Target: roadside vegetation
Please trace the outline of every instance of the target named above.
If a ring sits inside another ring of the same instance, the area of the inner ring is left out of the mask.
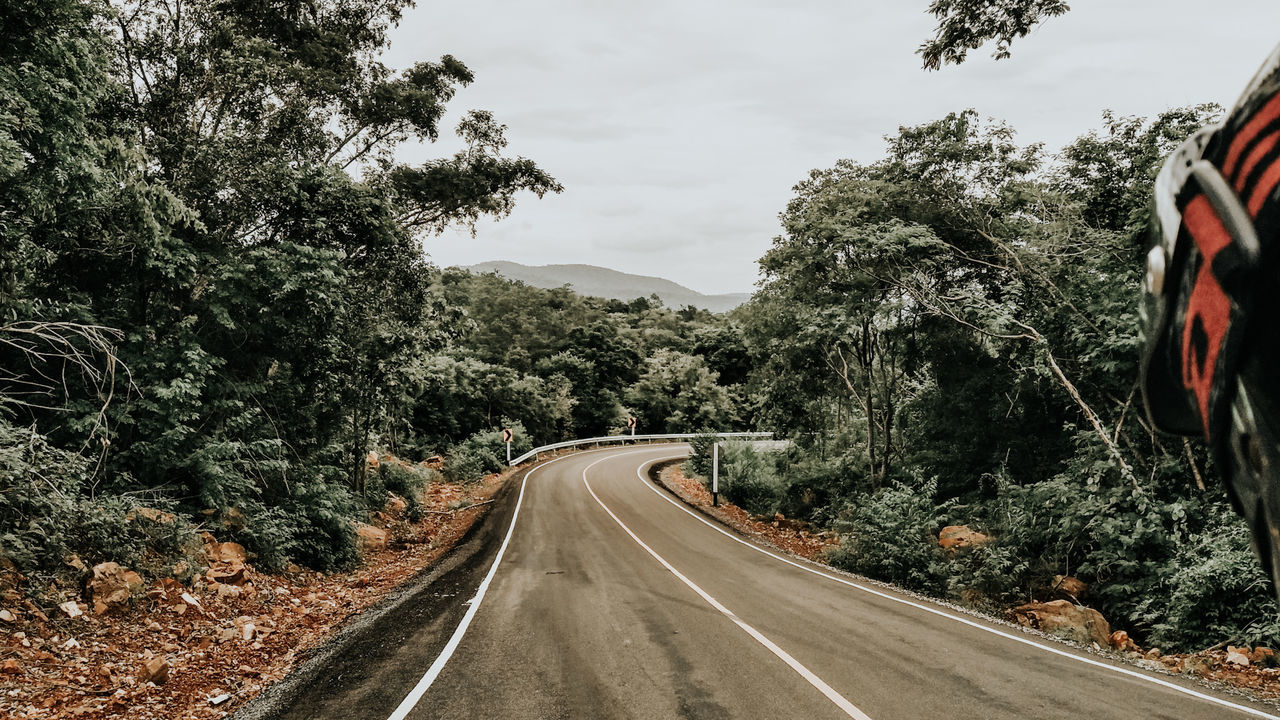
[[[0,586],[7,604],[30,598],[45,610],[81,595],[90,567],[114,561],[151,581],[200,575],[203,531],[239,545],[264,572],[297,565],[331,573],[359,561],[359,527],[398,497],[411,517],[424,487],[478,481],[506,460],[499,428],[515,429],[515,452],[562,439],[622,432],[630,415],[644,432],[768,429],[797,443],[787,455],[762,455],[733,444],[725,451],[725,495],[754,514],[784,514],[841,534],[833,563],[914,589],[996,607],[1045,597],[1063,575],[1088,585],[1087,601],[1143,643],[1178,649],[1276,639],[1280,612],[1202,447],[1151,432],[1136,396],[1137,297],[1150,184],[1161,157],[1218,109],[1193,106],[1148,119],[1112,117],[1056,154],[1017,144],[1013,129],[966,110],[898,133],[879,162],[839,161],[798,183],[752,301],[728,314],[664,307],[654,299],[601,300],[431,265],[421,245],[444,228],[508,214],[517,198],[562,190],[534,161],[508,155],[499,119],[474,110],[455,127],[466,150],[412,167],[394,160],[401,143],[437,140],[445,107],[473,73],[451,55],[398,70],[376,61],[405,2],[313,2],[285,15],[248,3],[97,2],[17,0],[0,9]],[[939,529],[960,524],[990,540],[949,555],[937,547]],[[705,442],[689,467],[705,476]]]
[[[703,311],[666,309],[649,299],[607,302],[432,266],[421,245],[444,228],[507,214],[518,196],[561,191],[555,179],[531,160],[505,154],[504,126],[486,111],[468,112],[455,129],[466,149],[413,167],[394,160],[403,142],[437,140],[442,116],[457,89],[474,81],[464,62],[448,55],[396,70],[377,60],[406,2],[310,2],[288,14],[236,2],[10,2],[0,13],[0,560],[17,592],[52,602],[79,596],[87,567],[115,561],[150,579],[189,576],[201,557],[200,531],[241,545],[262,571],[299,565],[330,572],[359,560],[357,528],[394,495],[410,504],[432,482],[473,483],[505,464],[499,428],[515,430],[515,451],[574,436],[620,432],[633,412],[646,430],[736,422],[746,365],[739,332]],[[446,459],[429,469],[416,463],[439,455]],[[378,464],[380,454],[407,461]]]
[[[752,363],[748,386],[755,426],[780,431],[798,444],[787,456],[755,457],[749,446],[726,449],[726,496],[758,515],[780,513],[840,532],[844,544],[830,556],[836,565],[924,592],[999,608],[1051,597],[1065,575],[1084,582],[1087,602],[1145,646],[1194,651],[1223,642],[1275,642],[1280,636],[1280,616],[1267,580],[1202,445],[1151,432],[1137,395],[1138,325],[1137,304],[1152,179],[1165,153],[1219,111],[1204,105],[1169,111],[1151,119],[1103,116],[1103,125],[1055,154],[1016,143],[1013,128],[966,111],[898,132],[877,163],[842,162],[810,173],[780,216],[784,231],[761,261],[765,279],[750,303],[736,311]],[[938,546],[938,532],[946,526],[968,526],[987,542],[948,553]],[[705,459],[694,459],[689,470],[706,477]]]

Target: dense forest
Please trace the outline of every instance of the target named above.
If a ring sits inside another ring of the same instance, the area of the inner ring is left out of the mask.
[[[422,244],[443,229],[509,213],[515,203],[563,189],[534,161],[508,155],[499,119],[474,110],[455,128],[466,149],[416,167],[398,162],[397,146],[438,139],[446,105],[473,74],[451,55],[396,71],[377,60],[406,1],[287,4],[288,13],[252,2],[17,0],[0,11],[0,563],[27,576],[33,593],[66,570],[67,557],[124,563],[159,577],[172,571],[202,528],[245,544],[265,569],[294,562],[329,571],[357,561],[353,526],[387,498],[435,476],[367,463],[370,450],[415,461],[441,454],[448,479],[466,482],[499,468],[498,428],[515,428],[518,448],[622,431],[628,415],[646,432],[762,429],[796,441],[784,456],[730,447],[724,475],[727,496],[756,514],[784,513],[842,534],[833,562],[856,572],[978,606],[996,607],[1043,595],[1063,573],[1090,583],[1090,602],[1141,640],[1172,649],[1277,637],[1277,606],[1202,447],[1152,432],[1137,397],[1137,295],[1151,182],[1162,156],[1218,108],[1175,109],[1152,119],[1111,117],[1058,153],[1016,143],[1013,129],[967,110],[896,134],[877,163],[837,162],[797,184],[751,302],[727,314],[663,306],[656,299],[604,300],[431,265]],[[993,540],[950,556],[936,547],[939,528],[967,523]]]

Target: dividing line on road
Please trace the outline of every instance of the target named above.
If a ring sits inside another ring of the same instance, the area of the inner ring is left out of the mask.
[[[1017,642],[1063,657],[1161,686],[1192,697],[1257,717],[1272,720],[1280,720],[1280,716],[1221,699],[1133,670],[1120,667],[1055,648],[984,625],[947,612],[889,594],[803,564],[764,549],[737,536],[703,517],[657,488],[644,475],[645,468],[657,463],[686,456],[682,454],[664,458],[659,458],[641,464],[637,469],[636,474],[643,484],[676,507],[714,530],[751,549],[797,568],[893,602],[912,607]]]
[[[441,653],[432,664],[424,675],[388,718],[388,720],[404,720],[435,681],[457,648],[477,612],[491,582],[503,558],[515,529],[529,477],[535,472],[562,460],[580,456],[586,453],[575,453],[550,460],[534,467],[527,471],[522,479],[520,491],[509,528],[490,568],[473,597],[465,603],[468,609]],[[647,449],[614,454],[609,457],[652,451]]]
[[[729,619],[799,674],[850,717],[859,720],[870,720],[870,718],[806,667],[760,632],[739,618],[700,587],[691,581],[645,543],[599,498],[591,487],[586,473],[597,464],[614,458],[608,457],[592,463],[584,468],[582,476],[584,485],[593,498],[634,541],[673,575],[691,589],[716,610]]]

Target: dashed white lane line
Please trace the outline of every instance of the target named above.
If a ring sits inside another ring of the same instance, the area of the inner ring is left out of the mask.
[[[457,648],[476,614],[504,556],[516,526],[529,478],[533,473],[561,460],[580,457],[579,453],[554,459],[530,469],[524,476],[510,526],[490,568],[473,597],[465,603],[468,607],[467,611],[442,651],[419,681],[388,718],[388,720],[404,720],[414,708],[442,671]],[[635,450],[611,455],[609,458],[641,452],[651,452],[651,449],[642,451]]]
[[[1211,696],[1140,672],[1119,667],[1052,647],[1021,637],[918,603],[891,595],[841,577],[820,571],[759,547],[727,531],[699,515],[654,486],[644,475],[645,468],[659,462],[685,456],[684,454],[652,460],[641,464],[636,473],[642,483],[660,497],[714,530],[751,549],[797,568],[890,601],[915,608],[968,626],[1066,658],[1173,690],[1179,693],[1253,716],[1273,720],[1280,720],[1280,716]]]
[[[645,543],[596,495],[587,478],[588,471],[596,465],[613,457],[599,459],[584,468],[582,476],[584,485],[593,498],[634,541],[673,575],[692,590],[711,606],[739,627],[790,667],[850,717],[859,720],[870,720],[870,718],[810,670],[756,629],[743,621],[700,587],[691,581]]]

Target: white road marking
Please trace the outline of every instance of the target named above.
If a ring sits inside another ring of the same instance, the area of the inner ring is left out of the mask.
[[[491,582],[498,568],[513,534],[522,504],[525,491],[529,478],[533,473],[553,463],[590,453],[603,452],[608,450],[595,450],[575,453],[550,460],[534,467],[527,471],[521,483],[521,488],[509,529],[489,570],[473,597],[463,603],[468,609],[443,650],[424,675],[388,718],[388,720],[404,720],[435,681],[457,648],[477,612]],[[610,457],[652,451],[647,449],[614,454]]]
[[[704,524],[738,543],[770,557],[808,572],[902,605],[906,605],[1011,640],[1057,655],[1164,687],[1189,696],[1257,717],[1272,720],[1280,720],[1280,716],[1221,699],[1133,670],[1116,666],[1045,645],[1026,638],[1017,636],[937,609],[888,594],[835,575],[829,574],[761,548],[731,533],[702,517],[649,482],[643,472],[645,467],[666,460],[686,456],[683,454],[652,460],[642,464],[637,468],[637,477],[656,494]]]
[[[729,619],[799,674],[850,717],[860,720],[870,720],[870,718],[832,688],[819,677],[757,630],[740,619],[709,594],[681,573],[645,543],[626,525],[613,512],[595,493],[587,479],[587,472],[597,464],[614,458],[608,457],[592,463],[583,470],[583,484],[596,501],[633,540],[670,572],[715,609]]]

